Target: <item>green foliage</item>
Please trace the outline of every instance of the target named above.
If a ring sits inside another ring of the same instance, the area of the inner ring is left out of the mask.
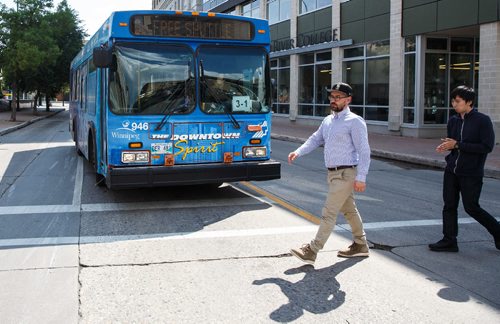
[[[0,66],[5,84],[13,89],[17,87],[25,91],[37,91],[52,97],[69,84],[69,67],[72,59],[82,47],[84,37],[86,36],[77,15],[64,0],[53,11],[53,0],[17,0],[17,8],[7,8],[3,3],[0,7]]]

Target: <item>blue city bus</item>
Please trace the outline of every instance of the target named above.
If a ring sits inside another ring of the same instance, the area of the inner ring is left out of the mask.
[[[220,184],[224,182],[269,180],[280,178],[280,163],[271,159],[271,85],[269,61],[270,38],[267,20],[213,13],[170,11],[123,11],[112,14],[72,61],[70,75],[70,131],[75,142],[76,152],[88,159],[96,174],[96,183],[114,189],[200,184]]]

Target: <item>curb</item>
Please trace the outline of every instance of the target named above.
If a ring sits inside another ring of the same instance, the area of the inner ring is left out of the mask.
[[[59,109],[53,111],[49,114],[32,119],[33,120],[26,121],[18,125],[11,127],[5,129],[0,131],[0,136],[1,136],[5,135],[14,131],[25,127],[40,120],[51,117],[65,110],[66,109]]]
[[[376,157],[397,161],[400,161],[430,167],[437,168],[443,170],[446,165],[445,161],[427,158],[419,156],[392,152],[382,150],[372,149],[371,152],[371,156]],[[271,137],[275,139],[298,143],[302,144],[307,140],[305,139],[286,135],[272,134],[271,133]],[[485,168],[484,173],[484,177],[498,179],[500,179],[500,170],[491,169]]]

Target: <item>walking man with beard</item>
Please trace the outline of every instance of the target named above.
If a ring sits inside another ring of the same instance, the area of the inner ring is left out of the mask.
[[[352,87],[346,83],[339,82],[329,89],[329,100],[332,113],[324,119],[318,130],[301,146],[293,152],[289,153],[288,160],[290,164],[299,157],[309,153],[318,147],[324,144],[324,159],[325,165],[328,170],[327,179],[329,190],[322,212],[322,218],[315,238],[308,244],[304,244],[301,248],[291,249],[291,253],[302,261],[311,264],[315,262],[318,251],[323,248],[336,224],[337,213],[342,212],[350,225],[354,242],[346,249],[338,252],[338,257],[369,257],[369,250],[361,217],[356,206],[354,198],[354,192],[364,192],[366,188],[366,178],[370,163],[370,149],[368,139],[366,123],[361,117],[351,112],[348,106],[352,99]]]

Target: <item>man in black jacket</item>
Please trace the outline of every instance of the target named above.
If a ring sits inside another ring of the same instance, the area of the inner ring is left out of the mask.
[[[443,213],[443,239],[433,244],[429,244],[430,250],[440,252],[458,252],[457,238],[458,230],[458,217],[457,210],[461,193],[465,211],[487,229],[494,239],[496,248],[500,250],[500,223],[479,205],[479,200],[483,182],[484,168],[487,155],[493,150],[495,139],[492,122],[488,116],[473,109],[475,94],[473,89],[466,86],[460,86],[451,91],[452,105],[457,114],[449,119],[447,126],[447,136],[436,149],[437,152],[450,152],[446,157],[446,166],[443,183],[443,198],[444,202]]]

